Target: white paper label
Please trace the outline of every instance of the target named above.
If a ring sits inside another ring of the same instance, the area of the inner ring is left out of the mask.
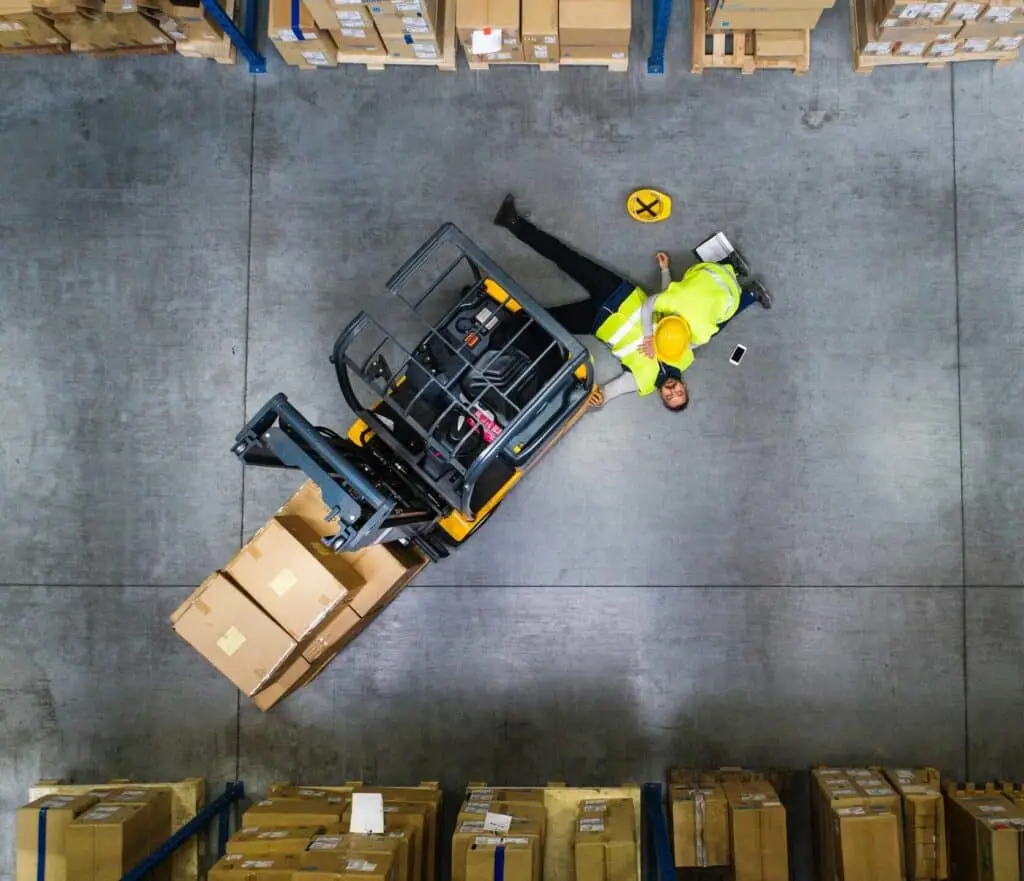
[[[843,773],[840,769],[828,768],[823,768],[818,770],[818,775],[822,777],[826,777],[839,775]],[[707,262],[712,262],[710,261],[704,261]]]
[[[900,56],[913,57],[923,55],[926,47],[925,43],[899,43],[896,54]]]
[[[367,793],[357,792],[352,794],[352,812],[349,832],[354,833],[373,833],[382,834],[384,830],[383,796],[379,793]]]
[[[947,5],[943,3],[927,3],[924,7],[924,16],[930,20],[935,21],[941,21],[944,17],[947,10]]]
[[[479,55],[484,55],[497,52],[501,49],[502,41],[501,31],[489,28],[473,31],[471,35],[471,46],[472,54]]]
[[[580,818],[578,825],[579,832],[603,832],[605,828],[604,818],[597,817],[595,818]]]
[[[869,778],[873,776],[873,774],[870,770],[864,769],[847,769],[846,772],[847,776],[854,778],[862,778],[866,777]]]
[[[468,797],[468,802],[490,801],[493,797],[493,789],[476,789],[474,790],[470,790]]]
[[[990,42],[988,39],[972,38],[974,39],[967,39],[963,45],[963,51],[971,53],[980,53],[987,52],[989,48]]]
[[[702,261],[714,263],[720,262],[729,256],[734,250],[725,233],[719,232],[698,246],[696,252]],[[828,774],[839,774],[839,770],[828,770]],[[822,774],[827,776],[823,770]]]
[[[839,788],[831,791],[832,798],[840,798],[855,797],[859,795],[858,790],[851,788]]]
[[[353,28],[343,27],[341,30],[342,36],[351,38],[362,39],[366,38],[366,31],[361,28]]]
[[[1007,809],[1005,807],[997,805],[979,805],[978,809],[980,813],[987,814],[1005,813]]]
[[[99,806],[93,808],[83,815],[82,819],[87,820],[100,820],[105,819],[116,813],[121,809],[117,806]]]
[[[325,53],[321,51],[304,51],[301,53],[309,65],[310,64],[316,66],[324,66],[329,64],[329,61]]]
[[[337,19],[341,25],[348,26],[363,27],[363,18],[360,12],[356,11],[336,10]]]
[[[406,2],[395,2],[394,5],[395,10],[398,14],[409,13],[421,13],[423,10],[419,0],[406,0]]]
[[[980,14],[982,10],[982,5],[978,3],[955,3],[952,8],[948,17],[953,20],[972,21],[976,19]]]
[[[429,22],[425,19],[418,17],[406,17],[402,19],[404,28],[407,33],[414,34],[425,34],[430,32]]]
[[[625,53],[620,51],[616,52],[612,52],[611,55],[612,59],[621,60],[625,58]]]
[[[865,794],[872,797],[882,797],[892,795],[895,793],[888,787],[872,787],[864,788]]]
[[[584,813],[603,813],[607,811],[607,801],[582,801],[581,811]]]
[[[1018,51],[1024,41],[1024,37],[1015,36],[1013,37],[1006,37],[998,38],[993,45],[993,49],[997,51]]]
[[[367,860],[359,859],[349,859],[346,864],[346,870],[354,872],[373,872],[376,868],[376,864]]]
[[[484,831],[493,832],[504,834],[510,830],[512,819],[511,815],[505,814],[487,812],[483,824]]]
[[[474,841],[474,844],[480,846],[495,846],[513,844],[525,845],[529,843],[527,838],[519,837],[477,836]]]
[[[884,42],[869,42],[864,45],[863,53],[868,55],[885,56],[891,54],[892,44]]]
[[[486,57],[488,61],[508,61],[512,59],[512,54],[504,52],[497,52],[487,55]]]
[[[0,21],[0,32],[10,32],[22,30],[26,30],[23,24],[15,21],[8,22],[4,21]]]
[[[939,794],[937,790],[930,788],[925,785],[906,785],[902,787],[903,794],[908,795],[923,795],[936,796]]]
[[[915,772],[911,769],[897,769],[893,772],[895,776],[901,780],[912,780],[915,776]]]
[[[545,44],[552,45],[558,41],[556,36],[547,35],[543,37],[543,41]]]
[[[955,52],[957,47],[955,43],[939,42],[932,43],[929,47],[927,54],[932,57],[943,57],[952,56]],[[905,788],[903,792],[909,792],[909,788]],[[922,788],[920,787],[911,787],[911,789]]]
[[[483,821],[474,820],[472,821],[464,821],[460,824],[459,829],[460,832],[480,832],[484,831],[484,825]]]
[[[746,793],[741,796],[741,801],[748,802],[762,802],[767,801],[768,797],[766,793]]]
[[[305,798],[325,798],[328,794],[326,790],[306,789],[301,789],[297,791],[299,796]],[[340,12],[339,17],[340,19]]]
[[[274,861],[265,859],[249,859],[251,860],[246,860],[240,864],[241,868],[248,869],[269,869],[274,867]]]
[[[866,815],[866,808],[859,806],[854,807],[842,808],[836,810],[836,814],[840,816],[862,816]]]
[[[333,851],[338,849],[341,843],[341,839],[336,836],[318,836],[306,849],[310,851]]]
[[[918,3],[914,4],[908,4],[899,12],[899,18],[903,20],[912,20],[917,18],[923,14],[925,6],[923,3]]]
[[[438,56],[438,51],[435,46],[427,44],[414,44],[413,47],[414,54],[417,58],[432,59],[436,59]]]
[[[548,47],[545,45],[533,45],[533,51],[534,57],[540,59],[546,59],[549,57],[548,52]]]
[[[278,40],[282,42],[298,42],[298,38],[290,29],[280,29],[277,33]]]
[[[75,797],[71,796],[54,795],[47,798],[37,806],[40,808],[45,808],[49,809],[60,808],[65,806],[73,801]]]
[[[259,833],[257,837],[260,839],[278,839],[287,837],[288,833],[287,830],[267,830]]]

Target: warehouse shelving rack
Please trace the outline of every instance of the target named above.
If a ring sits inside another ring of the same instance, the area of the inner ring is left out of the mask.
[[[647,71],[649,75],[664,75],[665,51],[672,10],[672,0],[652,0],[653,8],[653,24],[651,52],[648,58],[648,64]]]
[[[217,0],[201,0],[202,6],[229,38],[236,49],[248,63],[250,74],[261,74],[266,72],[266,58],[257,50],[258,0],[242,0],[244,7],[242,14],[244,33],[237,26]]]
[[[661,783],[644,783],[641,792],[641,869],[642,881],[675,881],[675,870],[667,819],[664,789]]]

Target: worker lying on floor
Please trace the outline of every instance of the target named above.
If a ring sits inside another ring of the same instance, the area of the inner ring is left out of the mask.
[[[761,283],[752,280],[739,283],[735,266],[724,263],[699,263],[689,268],[679,282],[671,282],[668,255],[659,252],[657,259],[662,277],[662,293],[650,298],[640,287],[584,256],[519,215],[512,195],[506,196],[493,221],[558,266],[587,291],[587,300],[547,309],[572,334],[583,335],[592,334],[607,345],[620,362],[624,373],[603,387],[603,401],[634,391],[643,396],[657,390],[666,408],[679,412],[688,405],[688,391],[681,375],[693,361],[692,347],[704,344],[742,310],[756,302],[771,309],[771,297]],[[743,260],[736,255],[743,276],[750,272]]]

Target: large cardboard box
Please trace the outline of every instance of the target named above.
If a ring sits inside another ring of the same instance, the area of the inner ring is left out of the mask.
[[[443,799],[443,791],[438,787],[374,787],[359,784],[355,791],[381,794],[384,802],[385,824],[389,823],[389,816],[410,823],[415,823],[418,817],[422,817],[423,827],[423,853],[424,857],[423,872],[424,881],[435,881],[438,872],[437,849],[439,834],[439,822]],[[418,813],[420,808],[426,808],[425,813]]]
[[[940,23],[944,21],[952,5],[952,0],[928,0],[928,2],[917,2],[917,0],[877,0],[875,10],[876,22],[882,27],[917,27],[931,23]]]
[[[721,784],[710,774],[691,772],[676,771],[673,775],[674,782],[670,784],[669,794],[671,805],[672,830],[675,865],[680,868],[694,867],[699,868],[730,865],[731,859],[728,808],[727,798]]]
[[[471,787],[466,790],[465,804],[497,802],[522,802],[545,805],[545,790],[541,788],[507,788]]]
[[[518,48],[520,44],[520,0],[458,0],[455,7],[457,33],[469,55],[489,53],[475,51],[482,45],[494,45],[492,52],[501,51],[501,47],[509,49]]]
[[[226,576],[220,573],[212,573],[171,617],[174,630],[247,695],[253,695],[272,680],[297,647],[296,641],[247,596],[244,591]]]
[[[1006,23],[1019,21],[1024,19],[1024,4],[1017,0],[988,0],[988,4],[980,20],[989,23]]]
[[[428,847],[427,832],[431,810],[430,806],[423,804],[384,804],[384,822],[385,834],[402,834],[409,842],[409,876],[412,881],[428,881],[424,870],[428,859],[433,852]],[[339,829],[346,830],[350,828],[351,816],[350,808],[346,807]]]
[[[964,791],[947,784],[945,803],[949,844],[950,877],[959,881],[1019,881],[1021,869],[1021,848],[1024,831],[1024,811],[996,791]]]
[[[590,63],[622,62],[628,59],[629,53],[628,46],[618,47],[603,46],[597,47],[583,47],[569,46],[560,48],[560,56],[563,60]]]
[[[948,877],[947,845],[944,802],[941,792],[941,775],[936,768],[913,768],[909,769],[885,769],[884,773],[902,799],[905,866],[907,881],[945,881]]]
[[[975,0],[956,0],[950,6],[945,18],[946,22],[969,22],[978,20],[984,12],[987,6],[986,2],[975,2]]]
[[[301,685],[311,668],[310,663],[302,656],[297,657],[293,654],[290,658],[280,674],[268,685],[259,691],[252,699],[257,708],[265,712],[282,700],[295,689]]]
[[[800,9],[756,8],[735,8],[728,2],[717,5],[709,26],[714,30],[812,30],[818,22],[822,8]]]
[[[17,810],[15,819],[16,881],[39,881],[38,859],[39,855],[40,828],[44,828],[45,842],[43,881],[70,881],[66,869],[66,835],[68,827],[75,818],[97,803],[97,798],[92,795],[49,795],[35,800]]]
[[[364,853],[374,853],[378,852],[390,854],[393,860],[394,881],[411,881],[410,869],[411,859],[410,847],[415,829],[409,826],[408,830],[379,834],[336,833],[318,835],[308,845],[308,855],[305,860],[315,865],[319,854],[326,852],[340,854],[355,852]]]
[[[534,837],[482,835],[476,837],[467,852],[461,874],[468,881],[541,881],[535,869],[539,861],[538,842]]]
[[[321,833],[323,826],[297,826],[278,828],[270,828],[249,826],[238,830],[227,842],[226,853],[247,856],[266,854],[300,854],[308,848],[315,837]]]
[[[238,553],[225,567],[225,573],[240,586],[276,621],[299,642],[309,635],[331,612],[345,601],[350,591],[360,588],[364,582],[342,555],[329,550],[320,543],[319,537],[300,517],[278,516],[271,519]]]
[[[0,48],[5,49],[32,48],[51,46],[68,46],[68,41],[46,19],[34,13],[28,11],[22,14],[5,16],[0,22]]]
[[[412,4],[407,5],[390,2],[371,2],[368,7],[376,26],[382,37],[410,34],[414,36],[436,36],[440,22],[438,0],[417,0]]]
[[[392,854],[380,851],[368,852],[350,850],[342,853],[328,850],[306,851],[299,858],[302,868],[294,877],[297,881],[394,881],[394,858]]]
[[[899,817],[882,807],[851,806],[834,808],[832,818],[834,831],[837,877],[841,881],[903,881],[903,862],[900,845],[900,826]]]
[[[803,30],[762,30],[755,31],[755,57],[769,58],[802,56],[807,46],[807,33]]]
[[[334,0],[302,0],[303,4],[311,15],[315,24],[323,30],[334,30],[341,26],[363,28],[371,27],[373,22],[368,8],[365,4],[347,3],[339,6]]]
[[[586,800],[578,806],[574,838],[575,881],[635,881],[638,873],[635,810],[634,804],[631,799]]]
[[[244,812],[241,826],[268,829],[307,826],[322,827],[340,822],[345,806],[343,802],[328,799],[302,798],[286,798],[273,796],[253,804]]]
[[[387,54],[383,40],[372,21],[367,25],[357,25],[353,23],[342,23],[334,29],[329,30],[330,35],[340,54],[370,56],[383,56]],[[344,13],[339,10],[339,15]]]
[[[207,881],[293,881],[295,875],[301,868],[298,856],[294,854],[264,854],[252,857],[235,854],[229,854],[216,863],[210,870],[206,877]]]
[[[493,839],[493,833],[489,833],[484,829],[484,819],[460,820],[452,837],[451,881],[472,881],[469,877],[469,857],[475,849],[481,846],[494,846],[497,839]],[[509,839],[527,844],[530,857],[537,861],[533,869],[533,876],[539,880],[542,869],[542,825],[534,821],[522,820],[515,824],[515,830],[509,832]],[[482,870],[482,864],[477,868]]]
[[[788,881],[789,873],[786,813],[773,787],[765,780],[732,781],[722,784],[729,806],[730,849],[732,855],[733,881]]]
[[[559,0],[559,40],[562,47],[585,47],[612,46],[618,48],[628,47],[630,39],[632,6],[629,0]]]
[[[559,0],[521,0],[521,33],[525,60],[533,62],[557,61],[559,57]]]
[[[91,881],[118,881],[131,869],[145,858],[149,852],[152,806],[148,804],[138,805],[108,805],[101,802],[81,814],[68,825],[65,838],[67,873],[69,881],[84,879]]]
[[[57,15],[53,20],[53,26],[70,44],[71,52],[104,52],[127,48],[171,45],[174,41],[141,13],[131,12],[112,16],[104,13],[86,16],[77,13]]]
[[[319,27],[307,7],[303,3],[298,4],[298,15],[293,19],[293,6],[291,0],[270,0],[268,14],[268,35],[286,64],[306,69],[337,66],[337,50],[327,31]]]
[[[949,22],[948,23],[928,24],[917,27],[895,27],[891,28],[883,26],[876,28],[876,39],[881,41],[912,44],[914,43],[926,45],[936,41],[947,41],[955,39],[962,27],[958,22]]]
[[[149,810],[149,823],[148,852],[154,851],[169,838],[172,832],[171,823],[171,805],[172,797],[170,789],[129,787],[107,791],[100,798],[104,805],[144,806]],[[171,872],[171,862],[167,861],[152,871],[151,876],[152,881],[169,881]]]
[[[1015,22],[995,23],[981,21],[965,23],[958,36],[962,41],[962,51],[972,53],[998,51],[1010,52],[1019,50],[1024,41],[1024,19]]]
[[[468,800],[461,807],[457,817],[458,821],[484,820],[488,813],[508,815],[511,819],[511,830],[515,831],[518,823],[527,822],[535,823],[539,826],[542,838],[546,832],[547,812],[546,807],[542,804],[527,800],[511,801],[490,801]]]
[[[882,821],[866,824],[854,824],[846,837],[847,847],[860,846],[852,843],[870,839],[882,862],[882,854],[889,853],[895,848],[900,855],[900,866],[902,866],[901,798],[885,778],[880,768],[837,768],[819,767],[812,770],[812,792],[817,840],[818,876],[825,881],[835,881],[843,870],[843,845],[839,838],[841,829],[836,822],[836,811],[850,809],[865,809],[863,814],[853,811],[838,816],[843,817],[866,816],[873,819],[879,811],[892,814],[895,819],[895,824]],[[857,867],[851,863],[850,870],[854,871]],[[854,881],[848,877],[842,881]]]

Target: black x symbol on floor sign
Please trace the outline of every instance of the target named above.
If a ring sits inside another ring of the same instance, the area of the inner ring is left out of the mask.
[[[656,217],[660,212],[653,209],[660,208],[661,201],[658,197],[649,203],[646,203],[637,196],[636,201],[638,208],[636,213],[644,214],[648,214],[652,217]]]

